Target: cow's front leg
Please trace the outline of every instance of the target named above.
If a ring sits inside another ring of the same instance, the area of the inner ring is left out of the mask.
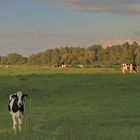
[[[12,117],[13,121],[13,129],[16,135],[16,128],[17,124],[16,119],[13,115]]]
[[[22,126],[22,122],[23,118],[22,115],[19,119],[18,117],[18,124],[19,132],[21,132]]]

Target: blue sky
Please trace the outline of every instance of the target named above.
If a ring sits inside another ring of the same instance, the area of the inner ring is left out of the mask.
[[[135,41],[140,42],[140,0],[0,0],[0,55],[6,55],[10,53],[16,52],[25,56],[43,51],[49,48],[72,46],[88,47],[94,44],[100,44],[104,46],[114,44],[119,44],[127,41],[131,42]]]

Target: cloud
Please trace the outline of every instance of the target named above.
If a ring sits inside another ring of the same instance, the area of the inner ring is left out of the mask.
[[[77,46],[87,46],[87,37],[82,35],[73,35],[66,33],[61,33],[54,31],[48,31],[24,32],[8,32],[8,30],[5,34],[3,30],[3,34],[1,31],[0,34],[0,55],[7,55],[7,54],[15,52],[21,54],[25,56],[28,56],[32,54],[32,53],[36,53],[44,51],[49,48],[53,48],[58,47],[56,48],[63,46],[72,46],[70,45]]]
[[[93,13],[109,13],[113,14],[128,15],[139,15],[140,13],[140,0],[62,0],[60,1],[66,4],[70,4],[68,5],[74,6],[74,8],[78,11]]]
[[[16,52],[22,54],[26,56],[31,54],[32,53],[39,52],[45,49],[46,47],[47,42],[50,38],[48,33],[46,32],[9,32],[5,33],[0,33],[0,43],[1,41],[0,48],[0,55],[5,55],[9,53]]]
[[[41,0],[39,1],[43,1],[47,3],[49,2],[59,4],[67,4],[65,5],[72,7],[70,8],[74,8],[75,11],[85,12],[92,13],[106,13],[122,15],[139,15],[140,13],[140,0]]]
[[[136,32],[133,34],[137,37],[140,37],[140,31]]]
[[[108,5],[108,4],[112,5],[116,4],[114,5],[118,4],[116,5],[129,4],[136,4],[140,3],[140,1],[138,0],[62,0],[60,1],[72,4],[79,3],[80,4],[84,4],[82,3],[90,5],[91,4],[97,4],[95,5],[103,4]]]
[[[86,4],[92,1],[90,0],[61,0],[65,3],[74,4]]]
[[[127,37],[129,38],[125,37],[119,37],[115,36],[117,37],[112,37],[111,39],[111,37],[107,39],[108,38],[104,39],[100,39],[98,42],[105,47],[107,46],[118,45],[122,44],[126,42],[127,42],[131,44],[135,41],[137,41],[135,39],[131,37],[132,38]]]

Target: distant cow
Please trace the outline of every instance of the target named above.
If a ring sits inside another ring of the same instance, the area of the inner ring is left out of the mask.
[[[130,64],[130,73],[136,73],[138,70],[138,65],[134,64]]]
[[[24,101],[26,96],[27,98],[27,94],[24,94],[20,91],[18,91],[18,92],[14,94],[9,96],[8,108],[10,113],[11,113],[13,121],[13,129],[15,132],[16,134],[16,128],[18,122],[18,124],[19,131],[21,131],[23,118],[24,112]]]
[[[122,70],[123,74],[124,74],[130,70],[130,64],[122,64]]]
[[[62,68],[66,68],[68,66],[65,64],[55,64],[54,67]]]
[[[122,71],[124,75],[126,72],[132,73],[136,73],[138,70],[138,65],[134,64],[122,64]]]

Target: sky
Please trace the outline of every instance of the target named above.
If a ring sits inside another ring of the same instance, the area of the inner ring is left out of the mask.
[[[89,47],[94,44],[99,44],[103,46],[103,47],[108,46],[115,44],[121,44],[127,41],[128,42],[132,43],[133,41],[140,42],[140,0],[0,0],[0,55],[3,56],[15,52],[20,54],[24,56],[28,56],[32,54],[41,52],[51,48],[56,48],[68,46],[78,47]]]

